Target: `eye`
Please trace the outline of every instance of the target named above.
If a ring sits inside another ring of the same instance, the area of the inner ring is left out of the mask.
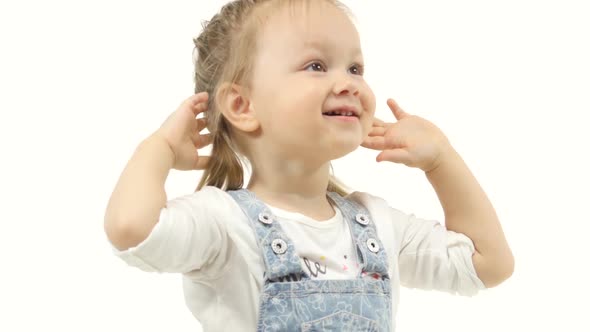
[[[358,75],[362,76],[364,73],[364,66],[359,64],[354,64],[349,70],[352,74],[357,75]]]
[[[322,63],[318,62],[313,62],[305,67],[305,70],[307,70],[311,69],[311,71],[316,71],[325,72],[326,70],[325,66]]]

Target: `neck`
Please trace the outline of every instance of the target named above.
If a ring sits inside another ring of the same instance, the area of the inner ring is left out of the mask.
[[[307,215],[317,220],[324,220],[330,218],[333,214],[333,210],[326,196],[329,179],[329,162],[317,167],[307,167],[303,161],[285,160],[273,163],[268,161],[252,165],[252,175],[248,187],[250,191],[254,192],[257,196],[268,204],[288,211],[297,212]]]

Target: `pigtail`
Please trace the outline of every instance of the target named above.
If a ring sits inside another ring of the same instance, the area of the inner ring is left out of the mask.
[[[343,197],[348,195],[350,193],[350,189],[341,181],[333,174],[333,168],[331,163],[330,165],[330,176],[328,184],[327,191],[335,192],[336,193]]]
[[[244,174],[241,162],[238,156],[232,148],[230,144],[230,139],[227,134],[228,133],[226,120],[222,119],[219,130],[213,134],[213,142],[210,160],[206,167],[196,190],[200,190],[203,186],[213,186],[225,190],[233,190],[242,188],[244,180]]]

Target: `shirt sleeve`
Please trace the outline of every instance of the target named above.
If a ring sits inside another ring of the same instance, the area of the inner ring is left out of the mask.
[[[399,258],[400,282],[405,287],[429,290],[437,290],[465,296],[472,296],[485,287],[477,275],[473,264],[472,257],[475,251],[473,243],[466,235],[448,230],[437,221],[417,218],[413,214],[407,215],[397,210],[392,209],[399,217],[401,229]]]
[[[224,225],[217,221],[215,210],[221,210],[218,205],[223,205],[223,197],[214,198],[226,193],[208,188],[204,188],[200,191],[170,200],[160,212],[159,220],[147,238],[135,247],[122,251],[111,245],[113,253],[129,265],[148,272],[172,272],[185,273],[200,270],[207,274],[219,274],[225,264],[228,250],[228,237]]]

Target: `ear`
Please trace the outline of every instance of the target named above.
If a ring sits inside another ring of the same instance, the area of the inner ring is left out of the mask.
[[[248,93],[247,89],[239,85],[230,83],[223,83],[218,89],[216,97],[219,109],[223,114],[226,119],[230,122],[232,126],[239,130],[246,132],[252,132],[258,129],[260,125],[258,120],[255,115]]]

